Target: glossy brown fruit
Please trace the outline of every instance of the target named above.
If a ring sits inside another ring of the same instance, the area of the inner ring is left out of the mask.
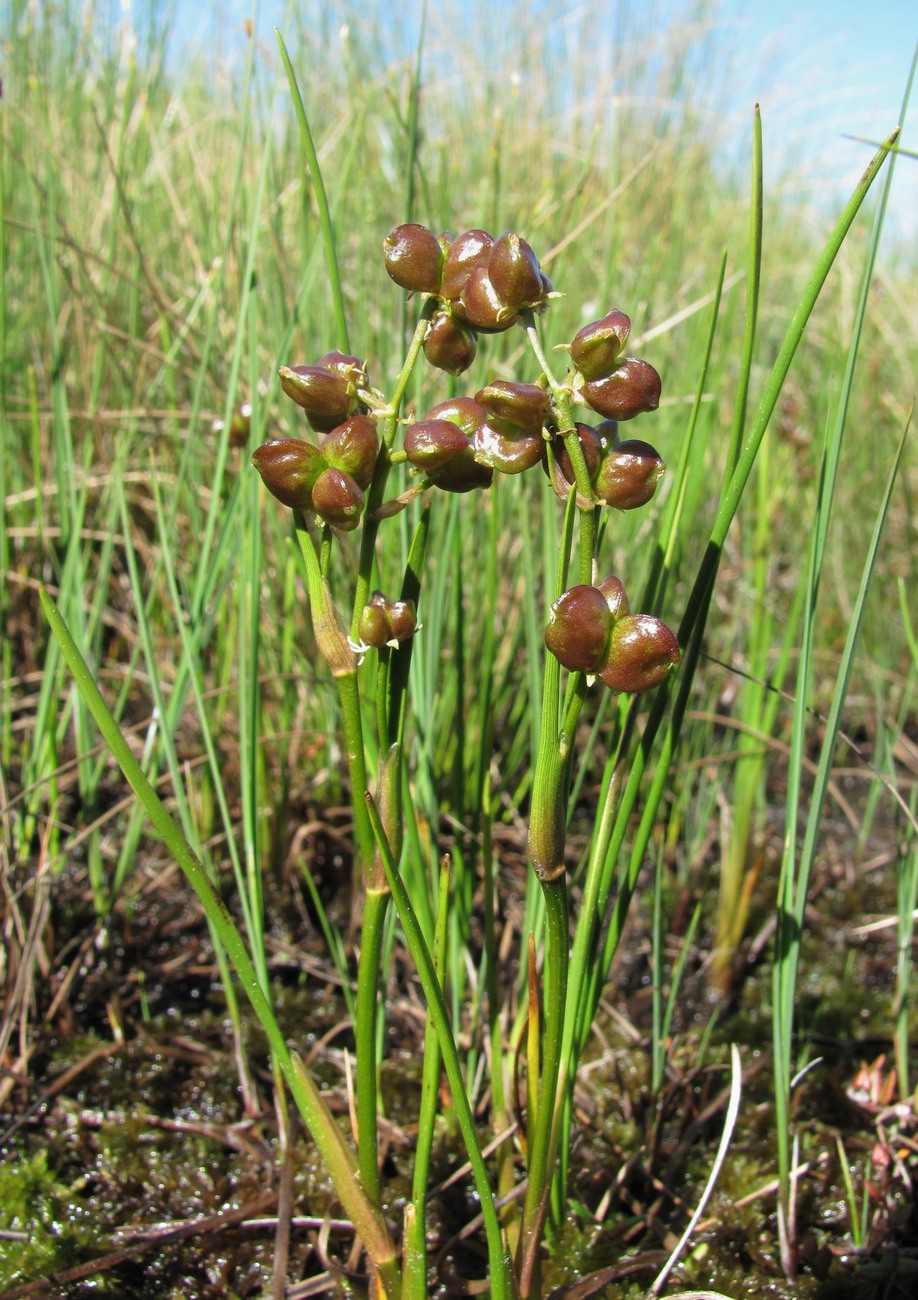
[[[653,497],[658,483],[665,471],[665,464],[657,451],[648,443],[638,440],[624,440],[606,451],[593,481],[594,493],[606,504],[617,509],[628,510],[641,507]]]
[[[522,473],[539,463],[543,454],[543,440],[540,432],[530,433],[510,421],[490,417],[476,428],[472,441],[476,462],[506,474]]]
[[[649,615],[626,615],[615,621],[609,645],[606,663],[599,674],[603,682],[614,691],[632,694],[640,693],[658,686],[670,673],[681,657],[675,634],[661,620]]]
[[[352,395],[347,378],[323,365],[291,367],[281,366],[279,372],[283,391],[305,411],[312,427],[321,432],[328,432],[345,419],[357,406],[357,398]]]
[[[429,417],[409,426],[406,431],[404,447],[408,461],[436,486],[448,491],[465,492],[490,486],[492,479],[491,469],[476,462],[469,438],[462,428],[450,420]]]
[[[326,464],[337,468],[349,474],[361,489],[366,490],[372,481],[378,456],[379,442],[375,422],[367,415],[354,415],[331,431],[321,444],[319,450]]]
[[[506,306],[512,309],[537,308],[542,305],[545,294],[539,262],[531,246],[515,232],[507,231],[495,240],[490,251],[488,262],[488,275],[499,297]]]
[[[499,333],[511,328],[518,319],[517,311],[503,303],[491,281],[487,269],[478,265],[472,270],[453,310],[471,326],[480,332]]]
[[[453,375],[460,375],[471,366],[477,351],[477,335],[471,327],[449,312],[437,312],[432,319],[423,342],[423,351],[428,362],[435,367]]]
[[[658,409],[661,393],[661,380],[655,369],[648,363],[638,358],[627,357],[607,377],[585,383],[583,390],[585,401],[598,413],[608,418],[622,421]]]
[[[613,628],[613,618],[603,593],[594,586],[580,584],[566,591],[552,604],[544,638],[546,646],[564,667],[572,671],[597,672],[605,665],[608,647]]]
[[[364,494],[352,477],[345,472],[330,466],[317,477],[312,494],[313,508],[325,522],[343,531],[351,531],[357,527],[364,505]]]
[[[312,488],[323,467],[322,458],[315,447],[299,439],[279,439],[269,441],[256,449],[252,456],[252,463],[258,471],[271,494],[283,504],[293,509],[312,510]]]
[[[619,311],[612,311],[600,320],[589,323],[579,331],[572,342],[570,350],[571,360],[587,380],[595,380],[609,375],[614,368],[629,336],[631,327],[630,317]]]
[[[486,268],[493,240],[487,232],[479,229],[472,229],[461,234],[449,245],[443,264],[440,288],[440,297],[453,301],[458,300],[473,270],[477,267]]]
[[[387,272],[396,284],[410,291],[434,294],[439,293],[444,253],[436,236],[427,228],[421,225],[408,223],[396,227],[383,241],[384,258]]]
[[[550,395],[534,384],[497,380],[476,392],[475,400],[486,409],[490,416],[513,423],[521,429],[539,435],[550,413]]]

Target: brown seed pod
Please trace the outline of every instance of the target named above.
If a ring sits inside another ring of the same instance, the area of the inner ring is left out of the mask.
[[[351,354],[345,354],[334,349],[320,357],[317,364],[330,370],[341,377],[356,390],[358,388],[366,388],[368,381],[365,362]]]
[[[487,418],[487,412],[475,399],[465,396],[459,396],[443,401],[426,412],[425,419],[438,419],[447,420],[456,425],[471,439],[478,426]]]
[[[475,400],[488,411],[489,415],[512,423],[521,429],[531,433],[540,434],[549,414],[550,406],[550,395],[537,385],[533,384],[496,380],[476,393]]]
[[[499,333],[511,328],[518,319],[518,312],[503,303],[491,281],[486,268],[480,266],[473,268],[453,310],[471,326],[478,331],[488,333]]]
[[[345,419],[356,408],[357,400],[350,392],[348,382],[344,376],[322,365],[304,366],[291,367],[281,366],[279,372],[283,391],[305,411],[311,425],[318,432],[328,432]]]
[[[605,452],[593,482],[595,495],[609,506],[623,510],[639,508],[652,498],[666,467],[658,452],[649,444],[640,440],[624,440]]]
[[[609,375],[616,365],[629,336],[631,328],[630,318],[622,312],[616,310],[609,313],[600,320],[589,323],[578,332],[571,344],[570,350],[571,360],[587,380],[596,380]]]
[[[450,312],[437,312],[430,322],[423,343],[423,351],[428,362],[435,367],[453,375],[463,374],[471,365],[477,352],[477,335],[471,327]]]
[[[540,433],[529,433],[507,420],[490,417],[479,425],[471,439],[476,462],[506,474],[521,473],[539,463],[543,454],[543,440]]]
[[[409,223],[395,227],[383,242],[383,247],[386,270],[395,283],[406,290],[434,294],[439,292],[444,256],[444,251],[435,235],[427,228],[421,225]]]
[[[580,584],[566,591],[552,604],[544,638],[546,646],[564,667],[572,671],[597,672],[604,666],[613,625],[613,618],[603,593],[594,586]]]
[[[472,229],[461,234],[449,245],[443,264],[440,288],[440,297],[452,301],[458,300],[473,270],[478,266],[486,268],[493,240],[489,233],[479,229]]]
[[[428,418],[407,426],[404,447],[409,463],[424,474],[434,485],[448,491],[464,492],[491,486],[492,470],[476,462],[468,435],[456,424],[448,419]]]
[[[631,612],[623,584],[619,578],[613,575],[608,577],[597,584],[599,591],[603,594],[614,621]]]
[[[681,657],[675,634],[661,620],[649,615],[632,615],[628,614],[615,621],[610,640],[606,663],[599,673],[602,681],[614,691],[631,694],[640,693],[655,687],[665,680]]]
[[[318,476],[314,485],[312,496],[313,508],[325,522],[343,531],[353,531],[358,525],[364,506],[364,494],[350,474],[330,466]]]
[[[583,389],[584,399],[599,415],[616,420],[628,420],[642,413],[655,411],[659,404],[661,392],[661,380],[655,369],[648,363],[638,358],[628,357],[618,364],[610,374],[603,378],[585,383]]]
[[[337,468],[349,474],[362,490],[367,489],[372,481],[378,456],[379,440],[374,421],[367,415],[353,415],[347,421],[333,429],[323,441],[319,450],[326,464]]]
[[[299,439],[279,439],[269,441],[256,449],[252,456],[252,463],[258,471],[270,493],[283,504],[293,509],[312,510],[312,488],[323,467],[322,458],[315,447]]]
[[[491,248],[488,261],[488,274],[495,290],[505,306],[515,310],[522,308],[539,308],[543,304],[545,293],[541,271],[537,257],[529,244],[514,232],[506,231],[496,239]]]

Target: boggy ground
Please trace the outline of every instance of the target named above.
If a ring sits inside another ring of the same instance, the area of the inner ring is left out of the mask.
[[[636,906],[577,1087],[571,1207],[553,1235],[543,1286],[552,1297],[643,1297],[674,1245],[706,1182],[724,1119],[728,1086],[726,1044],[741,1045],[743,1105],[725,1168],[669,1292],[705,1287],[731,1297],[912,1297],[918,1276],[918,1225],[914,1205],[918,1128],[914,1104],[894,1105],[891,1040],[864,1037],[864,1026],[889,1022],[894,987],[895,927],[859,934],[861,919],[895,907],[880,891],[882,852],[857,867],[850,842],[830,829],[828,849],[815,885],[801,990],[800,1025],[817,1063],[800,1081],[795,1097],[801,1162],[797,1207],[801,1270],[794,1284],[784,1281],[778,1258],[768,1002],[767,923],[747,943],[727,994],[712,995],[703,941],[689,955],[673,1023],[665,1082],[658,1097],[651,1094],[651,952],[644,911]],[[150,859],[101,933],[88,906],[84,879],[76,868],[55,880],[29,998],[20,1015],[31,1050],[26,1069],[5,1070],[2,1111],[0,1300],[18,1296],[222,1297],[270,1294],[276,1249],[280,1149],[265,1047],[259,1028],[249,1025],[244,1046],[255,1086],[248,1115],[241,1099],[234,1042],[203,915],[176,870]],[[341,988],[298,876],[292,873],[267,891],[272,976],[281,1025],[311,1062],[344,1126],[349,1121],[342,1053],[353,1044]],[[287,1296],[366,1294],[363,1263],[305,1135],[298,1131],[287,1161],[292,1190]],[[409,1190],[422,1056],[423,1008],[407,955],[397,951],[388,990],[382,1168],[394,1224]],[[468,1180],[451,1178],[464,1161],[457,1130],[444,1121],[435,1151],[430,1210],[431,1295],[480,1294],[487,1261]],[[350,904],[339,830],[315,816],[312,860],[329,909],[345,926]],[[688,889],[670,915],[669,949],[677,953],[695,900]],[[853,1234],[841,1159],[850,1166],[860,1221]],[[511,898],[506,925],[521,912]],[[20,1039],[10,1035],[7,1065]]]

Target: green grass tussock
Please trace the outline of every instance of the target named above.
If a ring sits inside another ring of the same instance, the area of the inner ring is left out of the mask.
[[[204,1034],[223,1035],[247,1133],[189,1218],[280,1166],[281,1200],[306,1177],[294,1103],[316,1120],[337,1179],[353,1160],[333,1085],[335,1118],[301,1066],[313,1036],[323,1078],[356,1024],[358,1063],[369,1035],[382,1070],[396,1068],[398,1031],[415,1059],[440,1050],[413,972],[419,942],[404,914],[379,918],[382,999],[397,1027],[377,1028],[357,990],[351,865],[374,839],[347,751],[353,721],[315,645],[304,561],[286,515],[265,497],[249,456],[266,439],[303,436],[301,412],[282,395],[276,371],[341,347],[366,358],[370,384],[390,394],[421,308],[386,277],[381,240],[399,222],[522,233],[559,290],[539,324],[549,363],[562,375],[574,333],[615,306],[633,317],[629,347],[664,376],[660,410],[625,433],[658,445],[668,471],[647,509],[601,513],[598,578],[621,573],[632,601],[676,626],[711,600],[703,640],[683,645],[685,678],[631,707],[592,685],[576,726],[568,813],[571,898],[596,904],[597,931],[572,958],[586,1013],[565,1026],[562,1061],[588,1064],[557,1096],[590,1139],[567,1145],[547,1210],[556,1257],[544,1260],[544,1292],[591,1270],[618,1294],[630,1294],[622,1260],[644,1260],[647,1290],[701,1196],[723,1119],[727,1042],[741,1046],[748,1092],[707,1229],[723,1263],[690,1257],[681,1284],[735,1286],[723,1190],[743,1206],[741,1235],[763,1279],[801,1271],[801,1293],[858,1279],[818,1250],[879,1266],[888,1243],[914,1250],[912,1187],[878,1171],[862,1132],[844,1134],[855,1181],[826,1150],[832,1107],[811,1101],[818,1078],[850,1117],[855,1057],[875,1062],[871,1115],[894,1094],[903,1109],[876,1137],[912,1172],[915,1067],[909,978],[915,893],[918,706],[918,463],[907,427],[918,382],[918,261],[914,249],[883,244],[863,294],[879,201],[873,192],[846,237],[807,324],[722,549],[713,593],[697,586],[726,486],[835,221],[780,187],[764,195],[756,339],[748,351],[753,103],[742,151],[723,125],[735,66],[712,4],[582,10],[543,2],[430,7],[418,61],[416,20],[336,5],[291,6],[283,34],[303,97],[330,208],[345,320],[339,317],[317,193],[275,42],[215,29],[213,50],[191,51],[155,3],[133,20],[74,4],[11,0],[3,36],[0,342],[0,807],[4,1004],[0,1024],[0,1143],[19,1173],[0,1180],[0,1230],[33,1235],[0,1271],[5,1286],[93,1257],[85,1210],[102,1172],[81,1186],[72,1157],[38,1154],[28,1108],[49,1089],[57,1040],[87,1029],[128,1067],[179,1006]],[[404,801],[403,880],[441,983],[468,1102],[441,1100],[433,1165],[458,1163],[456,1126],[481,1122],[480,1143],[518,1125],[487,1159],[502,1196],[514,1190],[514,1163],[542,1142],[524,1080],[540,1069],[538,1005],[527,1003],[526,935],[560,944],[564,921],[527,872],[526,824],[539,799],[545,616],[554,591],[562,508],[539,470],[462,498],[440,493],[431,509],[400,790],[387,789],[376,727],[365,722],[365,759],[384,821]],[[250,962],[240,989],[219,911],[177,916],[185,888],[122,781],[39,606],[40,586],[51,594],[134,757],[173,814],[201,869],[199,894],[226,902]],[[401,421],[496,379],[535,381],[539,369],[520,329],[487,338],[459,381],[420,364],[408,381]],[[386,524],[374,582],[396,595],[427,519],[419,500]],[[365,1149],[352,1213],[384,1278],[393,1248]],[[775,1010],[779,1138],[762,1134],[754,1059]],[[319,550],[343,619],[349,620],[360,533]],[[438,1081],[432,1069],[419,1139],[401,1114],[386,1132],[401,1179],[406,1150],[433,1140]],[[349,986],[341,1008],[313,1026],[300,996],[313,978]],[[390,683],[371,656],[357,678],[368,720],[384,719]],[[56,1254],[47,1220],[70,1179],[81,1230]],[[283,1274],[289,1241],[237,1248],[251,1277]],[[793,1224],[792,1131],[818,1189]],[[218,989],[222,1029],[183,1000],[194,983]],[[661,1250],[648,1209],[661,1186],[672,1228]],[[240,991],[275,1011],[263,1045]],[[847,1206],[849,1226],[821,1221],[820,1193]],[[170,946],[168,927],[195,932],[195,963]],[[777,1229],[757,1191],[779,1174]],[[99,1255],[121,1220],[109,1187]],[[190,1078],[197,1068],[190,1034],[173,1048]],[[540,1208],[521,1200],[523,1256]],[[871,979],[878,991],[853,1008],[843,992]],[[452,852],[448,906],[437,875],[442,852]],[[820,942],[833,928],[847,936],[847,956]],[[387,497],[416,481],[393,465]],[[152,926],[160,946],[145,951],[133,925]],[[378,845],[376,885],[394,865]],[[866,943],[855,925],[887,920]],[[809,1083],[790,1082],[817,1055]]]

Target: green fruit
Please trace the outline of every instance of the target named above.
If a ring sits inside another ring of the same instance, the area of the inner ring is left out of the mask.
[[[417,628],[416,608],[413,601],[388,601],[381,591],[376,590],[362,611],[359,620],[359,636],[366,645],[378,648],[397,645],[411,637]]]

